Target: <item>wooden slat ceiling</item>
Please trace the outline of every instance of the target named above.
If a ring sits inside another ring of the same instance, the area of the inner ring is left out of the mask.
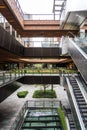
[[[9,52],[5,50],[1,49],[0,50],[0,63],[7,62],[13,62],[26,63],[67,63],[72,62],[72,59],[69,57],[68,56],[64,57],[64,55],[62,58],[62,56],[55,59],[38,59],[40,58],[36,59],[33,58],[29,59],[31,58],[26,58],[20,57]]]
[[[70,58],[63,58],[59,59],[61,58],[57,59],[25,59],[21,58],[20,60],[25,62],[26,63],[71,63],[72,61],[72,59]]]

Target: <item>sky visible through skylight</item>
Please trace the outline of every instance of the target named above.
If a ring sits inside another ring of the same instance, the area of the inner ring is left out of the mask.
[[[22,10],[24,14],[53,14],[53,4],[54,0],[18,0],[20,4]],[[42,38],[34,38],[32,39],[38,41],[36,40],[41,41],[44,39]],[[39,41],[37,44],[36,42],[34,46],[36,46],[40,47],[41,45],[41,44]]]
[[[53,12],[53,4],[54,0],[18,0],[24,13],[33,14],[52,14]]]

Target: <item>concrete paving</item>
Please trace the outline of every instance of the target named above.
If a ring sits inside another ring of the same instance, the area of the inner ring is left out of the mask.
[[[0,104],[0,130],[10,130],[11,125],[12,125],[16,118],[19,112],[24,104],[27,100],[34,100],[32,97],[34,91],[38,89],[42,89],[39,85],[38,87],[35,85],[23,85],[11,95],[6,99],[2,102]],[[58,100],[62,100],[61,101],[64,106],[68,106],[69,104],[69,103],[66,92],[62,86],[58,85],[54,85],[54,90],[56,91],[57,97]],[[26,98],[18,98],[17,96],[17,92],[22,91],[22,90],[26,90],[29,91],[28,96],[27,94]]]

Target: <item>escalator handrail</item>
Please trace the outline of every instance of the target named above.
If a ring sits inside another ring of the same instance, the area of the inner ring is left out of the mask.
[[[87,61],[87,54],[75,43],[72,39],[68,38],[69,41],[73,44],[74,44],[74,45],[78,50],[84,57]]]

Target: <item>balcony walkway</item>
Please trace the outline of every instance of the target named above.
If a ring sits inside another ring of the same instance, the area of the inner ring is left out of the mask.
[[[2,14],[8,21],[19,34],[23,37],[59,37],[68,35],[72,37],[72,35],[66,33],[71,31],[75,36],[78,32],[78,30],[61,30],[60,27],[60,21],[56,20],[33,20],[35,19],[31,20],[30,19],[28,20],[24,20],[24,15],[21,9],[20,5],[17,0],[4,0],[6,1],[1,0],[0,3],[0,11]],[[47,18],[49,17],[47,16],[46,16]]]
[[[53,75],[53,72],[50,72],[50,74],[45,74],[41,73],[37,74],[33,72],[32,74],[28,74],[24,73],[24,70],[19,70],[19,72],[18,73],[14,72],[12,73],[8,71],[5,72],[5,71],[0,72],[0,87],[2,87],[6,85],[19,79],[25,76],[60,76],[58,77],[65,76],[70,76],[75,75],[75,76],[78,74],[61,74],[57,73],[59,74],[54,73]]]

